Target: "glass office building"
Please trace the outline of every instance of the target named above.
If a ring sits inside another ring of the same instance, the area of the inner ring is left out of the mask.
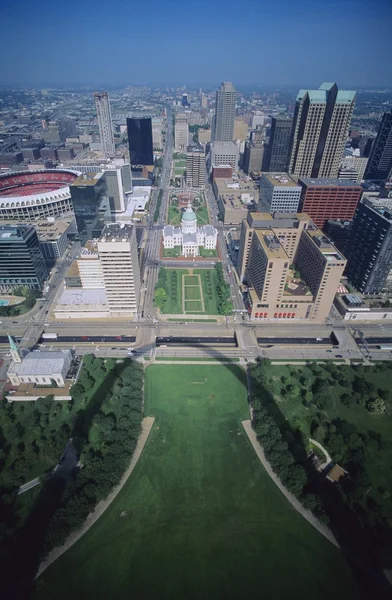
[[[48,274],[44,258],[41,251],[37,233],[32,225],[4,225],[0,227],[0,292],[11,292],[16,288],[25,286],[31,289],[37,290],[41,290]]]
[[[130,159],[131,165],[154,165],[153,149],[152,126],[152,122],[151,118],[127,118],[127,128]]]

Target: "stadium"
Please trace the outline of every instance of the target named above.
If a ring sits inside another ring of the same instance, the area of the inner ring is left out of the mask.
[[[9,220],[21,219],[30,220],[73,213],[73,208],[69,186],[78,177],[79,173],[75,171],[65,170],[43,170],[41,171],[23,171],[15,173],[0,175],[0,219]]]

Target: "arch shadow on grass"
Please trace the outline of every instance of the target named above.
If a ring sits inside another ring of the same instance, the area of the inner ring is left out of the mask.
[[[44,552],[46,537],[51,521],[56,512],[61,506],[68,482],[78,475],[74,472],[66,474],[59,469],[46,479],[33,505],[25,524],[17,533],[8,557],[0,566],[2,596],[8,600],[23,600],[31,598],[34,587],[35,578]],[[123,369],[130,364],[131,360],[125,359],[122,363],[118,363],[114,369],[110,371],[96,390],[85,408],[78,413],[70,435],[79,458],[87,441],[94,416],[100,411],[105,397],[110,390],[116,377],[120,376]]]

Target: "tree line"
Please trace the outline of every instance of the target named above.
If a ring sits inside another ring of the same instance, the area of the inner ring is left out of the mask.
[[[377,464],[381,452],[388,450],[390,444],[374,431],[359,432],[355,424],[341,418],[329,418],[325,410],[331,408],[336,400],[333,395],[334,384],[344,377],[343,372],[334,364],[322,366],[313,363],[309,365],[317,375],[311,388],[302,380],[303,387],[288,383],[288,378],[284,378],[283,396],[290,401],[301,402],[306,406],[314,405],[318,411],[308,416],[307,422],[291,424],[281,412],[275,400],[273,371],[269,359],[264,359],[248,367],[252,385],[252,397],[251,402],[253,410],[252,425],[264,449],[266,457],[286,488],[294,494],[305,508],[309,509],[323,522],[329,525],[343,549],[360,561],[375,568],[390,568],[392,564],[392,521],[390,512],[375,499],[372,493],[372,470]],[[317,472],[308,457],[309,434],[327,449],[334,461],[340,464],[349,473],[334,484],[325,481],[325,476]],[[353,406],[357,401],[370,411],[369,400],[370,386],[359,373],[353,380],[354,401],[349,404]],[[327,381],[320,376],[323,370],[332,378]],[[390,491],[385,489],[384,498],[389,499]],[[378,399],[383,391],[378,390],[376,394]]]
[[[230,315],[233,309],[233,304],[231,300],[231,293],[229,284],[225,280],[221,263],[217,263],[215,266],[215,270],[217,278],[217,287],[216,289],[218,297],[218,304],[217,306],[219,314],[224,315]]]
[[[36,303],[37,298],[42,297],[42,293],[37,290],[33,290],[25,286],[13,290],[13,295],[22,297],[26,298],[20,304],[14,305],[0,306],[0,316],[10,317],[11,316],[18,316],[27,312],[33,308]]]

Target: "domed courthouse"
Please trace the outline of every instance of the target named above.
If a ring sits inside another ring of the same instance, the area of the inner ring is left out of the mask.
[[[182,255],[186,257],[197,257],[200,253],[200,248],[208,250],[212,250],[216,249],[217,243],[217,232],[216,228],[210,225],[206,225],[201,227],[197,227],[197,217],[192,208],[190,202],[182,216],[181,227],[177,227],[169,225],[165,226],[163,232],[163,244],[165,249],[169,249],[180,246]]]

